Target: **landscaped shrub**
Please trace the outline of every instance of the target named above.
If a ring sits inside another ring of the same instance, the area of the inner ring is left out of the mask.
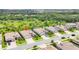
[[[32,50],[36,50],[40,48],[36,45],[34,46],[33,46]]]
[[[61,37],[61,39],[65,39],[65,37]]]

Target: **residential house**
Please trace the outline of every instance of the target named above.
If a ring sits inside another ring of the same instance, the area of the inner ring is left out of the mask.
[[[42,35],[46,35],[46,34],[48,31],[43,28],[37,28],[32,30],[36,31],[35,32],[42,36]]]
[[[54,33],[58,32],[58,30],[57,32],[58,28],[50,26],[51,27],[47,27],[46,29]]]
[[[65,25],[65,26],[67,29],[75,27],[74,28],[76,27],[76,23],[68,23],[66,24]]]
[[[25,39],[34,37],[36,34],[31,30],[24,30],[20,32]]]
[[[68,42],[62,42],[59,44],[56,45],[61,48],[63,50],[79,50],[79,48],[72,43]]]
[[[5,41],[10,44],[10,42],[13,42],[17,39],[21,38],[21,37],[18,32],[8,32],[10,33],[5,33]]]

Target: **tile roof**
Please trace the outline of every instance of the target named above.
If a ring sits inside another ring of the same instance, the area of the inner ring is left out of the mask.
[[[25,39],[30,38],[31,38],[35,35],[36,35],[33,31],[29,30],[24,30],[20,32],[23,36]]]
[[[49,30],[52,32],[57,32],[57,28],[55,27],[50,26],[50,27],[45,28]]]
[[[58,44],[58,48],[59,47],[64,50],[79,50],[79,48],[72,44],[73,43],[67,42],[63,42],[60,44]]]
[[[36,29],[32,29],[40,35],[45,35],[47,33],[45,32],[49,32],[48,31],[42,28],[38,28]]]
[[[17,33],[19,32],[11,32],[9,33],[5,33],[5,39],[6,41],[10,40],[14,41],[16,39],[14,38],[22,37]]]

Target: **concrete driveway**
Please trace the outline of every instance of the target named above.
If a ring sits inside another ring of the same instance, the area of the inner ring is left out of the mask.
[[[9,44],[7,48],[8,49],[16,48],[17,47],[16,42],[11,42],[10,46]]]
[[[30,44],[36,42],[31,38],[29,38],[24,40],[28,41],[27,42],[27,44]]]

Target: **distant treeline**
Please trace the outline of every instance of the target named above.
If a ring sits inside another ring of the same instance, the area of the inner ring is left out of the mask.
[[[79,10],[77,9],[58,9],[60,10],[56,9],[22,9],[24,10],[20,9],[13,10],[5,9],[0,9],[0,20],[24,20],[31,19],[35,18],[42,21],[49,20],[55,20],[59,22],[63,21],[68,22],[79,22]]]
[[[0,13],[16,13],[14,14],[19,13],[29,14],[36,13],[47,13],[51,12],[62,13],[79,13],[79,9],[0,9]]]

